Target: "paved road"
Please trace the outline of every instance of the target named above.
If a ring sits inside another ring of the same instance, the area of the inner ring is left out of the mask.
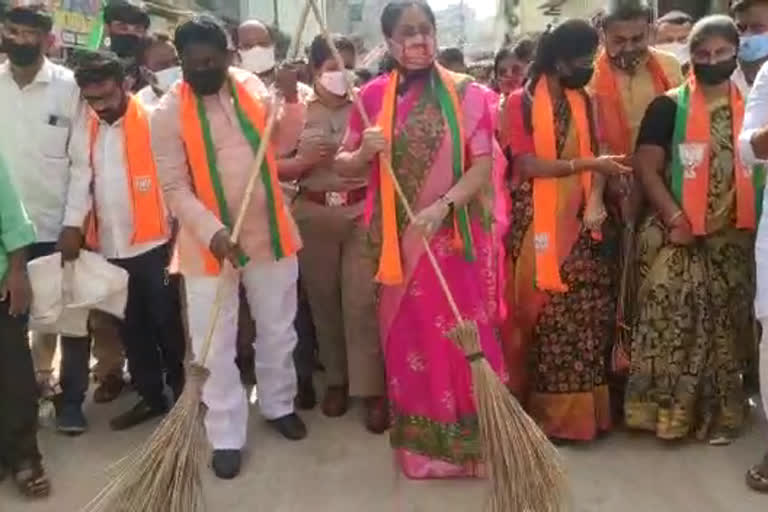
[[[331,420],[317,413],[306,415],[311,431],[309,440],[301,443],[287,443],[268,429],[256,413],[251,418],[249,451],[243,475],[230,483],[207,478],[205,484],[211,512],[478,512],[485,488],[483,482],[465,481],[435,482],[411,482],[396,478],[386,437],[372,437],[360,425],[360,410],[353,410],[343,419]],[[768,497],[749,492],[743,482],[744,471],[768,447],[765,424],[755,419],[746,436],[730,447],[711,447],[695,443],[667,446],[645,435],[618,433],[589,446],[564,449],[572,482],[574,512],[765,512],[768,508]],[[0,484],[0,512],[77,512],[106,482],[105,468],[146,437],[154,425],[119,434],[109,432],[107,423],[111,415],[130,404],[132,397],[124,397],[116,404],[102,406],[89,404],[87,410],[92,430],[82,438],[62,438],[46,427],[41,433],[41,443],[54,484],[54,496],[46,502],[28,504],[18,498],[9,482]]]

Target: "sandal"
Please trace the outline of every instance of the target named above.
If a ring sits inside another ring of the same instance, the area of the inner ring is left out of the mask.
[[[747,472],[746,478],[746,482],[749,487],[757,492],[768,493],[768,455],[766,455],[761,464],[756,465]]]
[[[27,498],[42,498],[47,497],[50,493],[50,482],[40,461],[27,460],[18,465],[14,470],[14,480],[20,492]]]

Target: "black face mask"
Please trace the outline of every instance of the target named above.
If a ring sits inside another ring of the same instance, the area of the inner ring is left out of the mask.
[[[9,40],[5,40],[3,44],[3,48],[12,64],[23,67],[32,65],[38,60],[42,53],[42,49],[40,45],[36,45],[18,44]]]
[[[197,70],[193,71],[185,70],[183,72],[184,81],[187,82],[198,95],[203,96],[212,95],[218,93],[226,80],[227,72],[226,68],[219,69],[214,67],[213,69]]]
[[[586,86],[590,81],[594,73],[594,67],[577,67],[572,69],[571,73],[569,75],[560,77],[560,82],[563,87],[567,89],[580,89]]]
[[[714,64],[699,64],[695,63],[693,68],[696,79],[703,84],[712,86],[720,84],[730,79],[737,67],[737,61],[735,56],[734,58]]]
[[[124,58],[131,57],[135,57],[139,48],[141,40],[139,36],[134,34],[117,34],[110,36],[110,50],[115,53],[119,57]]]
[[[630,73],[634,71],[638,66],[647,53],[647,50],[635,50],[631,51],[623,51],[614,56],[610,56],[610,60],[615,67],[623,71]]]

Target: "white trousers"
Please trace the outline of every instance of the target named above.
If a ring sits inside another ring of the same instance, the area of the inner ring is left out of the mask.
[[[193,351],[199,354],[209,328],[210,312],[215,299],[219,279],[224,279],[226,286],[210,352],[206,364],[211,374],[203,390],[203,400],[208,409],[205,421],[208,437],[214,449],[241,449],[245,446],[248,415],[248,401],[235,363],[239,302],[239,283],[243,283],[256,329],[255,352],[255,369],[257,378],[260,409],[267,419],[275,419],[295,412],[293,403],[297,392],[297,380],[292,356],[297,340],[293,322],[296,314],[298,267],[297,258],[293,256],[276,262],[252,263],[236,272],[228,265],[220,277],[185,276],[188,322]]]

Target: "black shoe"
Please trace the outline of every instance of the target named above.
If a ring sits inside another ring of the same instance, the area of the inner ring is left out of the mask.
[[[87,429],[87,422],[82,410],[81,404],[62,403],[57,406],[56,423],[57,432],[72,436],[78,436],[84,433]]]
[[[287,439],[296,441],[304,439],[307,435],[307,429],[305,424],[297,414],[292,413],[290,414],[274,420],[269,420],[268,423]]]
[[[227,480],[235,478],[239,475],[241,468],[241,454],[240,450],[214,450],[212,458],[212,466],[214,473],[218,478]]]
[[[119,431],[125,430],[157,417],[164,415],[168,412],[168,408],[167,404],[160,406],[150,406],[147,402],[142,399],[131,409],[125,413],[118,416],[111,420],[110,423],[112,430]]]
[[[299,377],[298,382],[298,392],[295,401],[296,407],[302,410],[312,410],[317,404],[317,397],[312,378]]]

